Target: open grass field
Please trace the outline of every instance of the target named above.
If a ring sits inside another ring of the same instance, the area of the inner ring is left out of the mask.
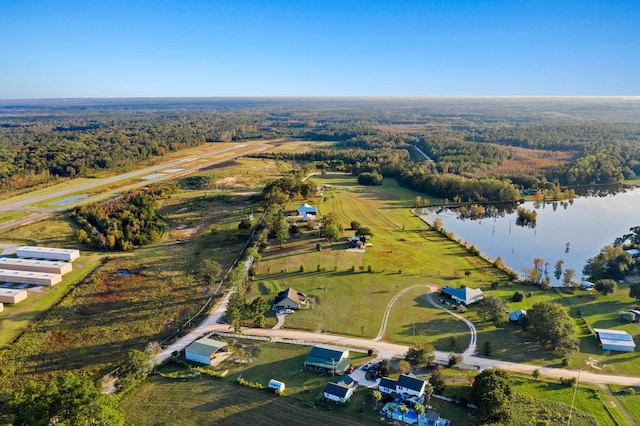
[[[370,187],[357,184],[355,177],[342,174],[328,174],[311,178],[315,183],[332,185],[334,189],[310,201],[323,215],[334,211],[346,229],[354,219],[371,229],[375,236],[367,241],[373,244],[365,253],[346,252],[347,246],[346,238],[353,235],[353,231],[345,230],[342,240],[331,243],[318,237],[315,232],[305,230],[281,247],[275,245],[264,252],[248,296],[252,298],[259,295],[268,299],[273,297],[280,291],[290,287],[309,295],[313,301],[313,309],[303,310],[287,317],[285,327],[346,334],[373,338],[379,331],[385,307],[392,297],[402,289],[415,285],[434,283],[439,286],[463,284],[487,288],[493,280],[506,280],[505,275],[458,244],[449,240],[431,229],[410,211],[417,193],[401,188],[393,179],[386,179],[382,186]],[[463,324],[446,318],[424,304],[416,302],[422,292],[413,289],[396,302],[399,307],[392,310],[386,340],[402,343],[411,342],[414,324],[417,328],[416,341],[426,340],[434,342],[438,349],[447,350],[449,337],[456,332],[461,346],[468,344],[467,329]],[[426,323],[437,315],[437,320],[429,327]],[[437,336],[437,332],[445,332],[445,336]],[[315,249],[318,242],[322,250]],[[298,204],[292,203],[291,210]],[[305,272],[299,272],[301,265]]]
[[[4,212],[0,212],[0,224],[4,223],[5,222],[16,220],[26,216],[31,213],[30,212],[22,211],[2,211]]]

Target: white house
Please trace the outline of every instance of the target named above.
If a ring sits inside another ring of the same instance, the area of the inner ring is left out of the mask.
[[[206,337],[204,337],[195,341],[185,348],[185,359],[208,365],[216,365],[223,361],[230,353],[229,352],[228,343],[219,341]]]
[[[603,350],[611,350],[627,352],[634,352],[636,345],[632,336],[627,332],[619,330],[601,329],[595,328],[594,330],[596,338],[597,338]]]
[[[469,305],[477,302],[483,298],[483,294],[482,290],[478,289],[474,289],[466,287],[461,289],[457,289],[447,286],[440,291],[445,294],[449,295],[453,300],[460,304]]]
[[[394,396],[406,400],[414,398],[420,399],[424,396],[426,381],[418,378],[412,375],[407,375],[403,374],[399,376],[398,380],[393,380],[385,377],[381,378],[380,382],[377,389],[382,393]]]
[[[354,392],[354,387],[348,385],[342,382],[336,383],[330,382],[325,386],[323,393],[324,398],[330,401],[341,403],[345,403],[353,396]]]
[[[316,218],[317,214],[317,208],[305,203],[305,204],[300,205],[297,209],[297,211],[298,215],[302,217],[305,222],[309,220],[313,220]]]

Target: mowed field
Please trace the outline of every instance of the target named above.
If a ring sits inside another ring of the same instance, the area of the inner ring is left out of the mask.
[[[357,184],[355,177],[341,173],[311,177],[318,184],[330,184],[334,189],[308,201],[319,208],[320,214],[335,213],[346,228],[353,219],[370,228],[374,236],[367,241],[373,244],[363,253],[348,252],[346,238],[354,235],[354,231],[347,228],[341,240],[331,243],[318,236],[316,231],[306,230],[303,223],[299,222],[302,231],[281,247],[275,244],[264,252],[248,295],[249,299],[258,296],[270,299],[280,291],[290,287],[307,294],[313,302],[312,309],[302,310],[286,317],[285,327],[369,337],[377,336],[385,308],[394,295],[406,287],[430,284],[488,288],[493,280],[506,280],[506,275],[461,246],[429,228],[424,222],[411,213],[414,199],[419,194],[399,187],[394,179],[386,179],[382,186],[369,187]],[[456,335],[461,347],[468,343],[468,330],[463,323],[427,305],[423,299],[426,288],[409,291],[396,302],[397,307],[392,310],[385,339],[397,342],[430,341],[439,349],[448,350],[444,345],[452,335]],[[292,203],[290,207],[293,211],[298,204]],[[321,250],[317,251],[316,244],[321,244]]]

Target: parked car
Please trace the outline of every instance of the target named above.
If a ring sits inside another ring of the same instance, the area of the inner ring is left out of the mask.
[[[293,314],[294,312],[294,310],[290,309],[286,309],[282,312],[285,314]]]

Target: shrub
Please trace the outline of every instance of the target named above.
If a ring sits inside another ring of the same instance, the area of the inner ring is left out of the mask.
[[[317,264],[316,271],[317,272],[321,272],[322,269],[320,264]]]
[[[513,294],[512,299],[512,301],[515,302],[521,302],[524,298],[525,297],[523,293],[519,291],[517,291]]]
[[[371,273],[373,272],[373,268],[372,265],[368,265],[367,270],[370,274]]]
[[[559,382],[561,383],[559,384],[569,387],[573,387],[576,385],[577,381],[578,380],[574,377],[570,378],[560,378]]]
[[[622,393],[623,392],[630,395],[634,395],[636,393],[635,388],[634,388],[630,386],[622,389]]]
[[[299,272],[303,273],[304,271],[305,273],[305,269],[304,265],[300,265],[299,270]]]
[[[317,251],[321,251],[322,250],[322,246],[321,243],[316,243],[316,247],[315,245]]]
[[[352,272],[356,271],[355,270],[355,267],[356,266],[352,265],[349,270]]]

